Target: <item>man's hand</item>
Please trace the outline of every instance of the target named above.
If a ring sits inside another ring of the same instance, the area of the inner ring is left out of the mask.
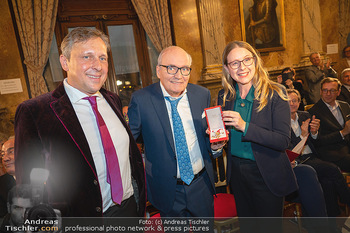
[[[296,164],[294,159],[291,163],[291,167],[294,168],[296,167]]]
[[[227,141],[228,140],[224,140],[224,141],[215,142],[211,143],[211,149],[214,151],[218,150],[222,148],[226,145]]]
[[[214,151],[218,150],[222,148],[226,145],[227,141],[228,140],[223,140],[225,141],[220,141],[211,143],[211,149]],[[209,136],[210,132],[209,129],[206,129],[206,134],[208,134]],[[227,129],[226,131],[227,135],[229,135],[229,131]]]
[[[301,134],[303,137],[307,137],[308,133],[309,133],[308,130],[309,125],[310,121],[310,119],[306,119],[308,120],[302,122],[302,124],[300,128],[301,128]]]
[[[345,136],[348,135],[350,132],[350,120],[349,120],[345,122],[344,129],[340,131],[344,137]]]
[[[311,134],[315,135],[315,133],[316,135],[318,131],[320,126],[320,120],[315,117],[315,115],[313,115],[310,123],[310,130]]]

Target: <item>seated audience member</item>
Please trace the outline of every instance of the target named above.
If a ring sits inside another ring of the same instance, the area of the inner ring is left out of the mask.
[[[3,218],[7,213],[7,209],[6,204],[7,200],[6,191],[5,193],[6,187],[8,182],[4,182],[6,179],[3,178],[8,177],[3,175],[7,174],[5,169],[2,163],[2,156],[0,156],[0,225],[1,225]]]
[[[3,144],[1,153],[2,161],[3,165],[5,169],[8,174],[14,177],[15,175],[15,167],[14,150],[14,146],[15,138],[16,137],[12,136]]]
[[[321,84],[321,81],[326,77],[332,77],[337,78],[337,74],[334,69],[330,66],[330,60],[327,61],[327,63],[323,64],[319,53],[315,52],[311,53],[309,57],[312,64],[312,65],[306,68],[305,71],[305,77],[308,84],[308,89],[310,102],[307,104],[313,104],[317,102],[320,98],[320,94],[319,92]]]
[[[340,95],[336,98],[339,100],[341,100],[347,102],[349,105],[350,103],[350,68],[347,68],[343,70],[341,74],[341,81],[342,83]]]
[[[305,90],[304,92],[303,85],[299,82],[295,81],[295,77],[296,73],[294,69],[290,67],[287,67],[282,70],[281,75],[280,74],[277,78],[277,81],[282,84],[288,89],[294,89],[298,90],[301,96],[301,100],[302,100],[299,107],[299,110],[304,110],[304,106],[303,99],[304,101],[304,96]]]
[[[342,51],[342,59],[337,63],[336,67],[336,71],[339,72],[340,72],[347,68],[350,68],[350,47],[348,44],[347,47],[346,45]]]
[[[13,151],[14,143],[14,137],[10,137],[9,140],[4,143],[2,147],[1,153],[0,170],[1,174],[0,179],[0,226],[1,224],[4,216],[8,213],[7,210],[7,198],[9,190],[16,184],[14,177],[14,155]]]
[[[296,78],[296,82],[297,82],[301,83],[303,88],[304,94],[304,99],[303,101],[305,105],[306,103],[306,105],[310,103],[311,103],[309,96],[309,94],[307,90],[306,89],[305,84],[305,80],[299,77],[300,78]]]
[[[309,111],[310,115],[315,115],[317,119],[320,119],[319,135],[318,136],[314,143],[319,157],[323,160],[331,162],[335,164],[343,170],[349,172],[350,170],[350,154],[349,150],[350,136],[350,107],[348,103],[335,99],[339,96],[341,84],[339,80],[335,78],[325,78],[321,84],[321,91],[320,89],[321,98]]]
[[[334,229],[334,224],[330,226],[328,221],[324,217],[327,217],[327,211],[324,197],[322,188],[318,179],[316,171],[312,167],[308,165],[302,164],[297,164],[294,160],[291,164],[296,177],[297,182],[299,189],[286,197],[286,201],[300,202],[302,206],[303,217],[314,217],[310,218],[303,219],[303,227],[309,232],[327,232],[330,228]],[[319,217],[322,217],[320,220]]]
[[[7,203],[8,211],[9,212],[5,217],[0,229],[0,233],[17,232],[27,232],[25,231],[13,231],[14,227],[24,227],[25,225],[24,223],[25,211],[29,208],[33,207],[32,198],[32,190],[30,185],[27,184],[23,185],[18,185],[13,187],[10,191],[8,195],[8,199]]]
[[[320,120],[316,119],[315,116],[311,117],[309,113],[304,111],[298,111],[298,107],[300,102],[300,95],[296,89],[288,89],[288,93],[291,112],[291,125],[292,129],[291,134],[291,142],[289,148],[292,149],[304,138],[309,137],[304,147],[300,156],[296,160],[312,167],[316,170],[319,182],[321,183],[327,208],[328,217],[334,217],[340,214],[338,203],[338,195],[341,201],[349,205],[350,203],[350,191],[338,167],[332,163],[321,160],[317,158],[317,153],[312,142],[317,137],[320,124]]]
[[[323,191],[318,179],[316,171],[309,165],[301,164],[298,165],[294,160],[291,165],[295,174],[299,188],[297,191],[287,196],[285,200],[294,199],[296,193],[302,205],[303,212],[303,216],[308,217],[327,217],[327,214],[325,200],[323,195]]]

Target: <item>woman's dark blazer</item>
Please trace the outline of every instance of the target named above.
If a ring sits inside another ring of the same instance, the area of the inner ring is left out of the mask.
[[[242,141],[251,142],[252,149],[257,165],[266,184],[272,193],[277,196],[284,196],[289,194],[297,189],[296,180],[290,164],[290,162],[284,150],[288,147],[290,141],[291,127],[290,107],[287,101],[282,100],[276,92],[271,99],[270,96],[267,104],[260,112],[256,111],[260,103],[256,100],[254,100],[251,118],[248,129],[245,136],[242,136]],[[232,158],[230,144],[231,146],[231,141],[229,140],[227,152],[228,163],[227,172],[227,176],[228,182],[231,178]],[[234,109],[234,100],[226,101],[222,111]],[[218,97],[218,104],[223,105],[223,98],[224,90],[220,90]]]

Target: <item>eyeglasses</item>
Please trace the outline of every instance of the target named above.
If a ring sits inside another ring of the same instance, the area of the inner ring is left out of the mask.
[[[323,94],[327,94],[329,92],[332,94],[334,94],[338,92],[338,90],[334,89],[326,90],[328,89],[323,89],[321,90]]]
[[[299,103],[299,100],[297,99],[291,99],[288,101],[294,104]]]
[[[167,68],[167,73],[173,75],[175,75],[178,71],[179,69],[181,73],[184,76],[188,76],[190,73],[192,69],[189,67],[179,67],[171,65],[166,66],[164,65],[159,65],[159,66]]]
[[[241,65],[242,62],[245,66],[249,66],[253,64],[254,58],[255,57],[246,57],[246,58],[240,61],[241,60],[236,60],[229,63],[228,62],[228,66],[232,69],[238,69]]]

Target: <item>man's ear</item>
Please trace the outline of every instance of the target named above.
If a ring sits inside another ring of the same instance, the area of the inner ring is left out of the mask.
[[[156,67],[156,74],[159,79],[160,72],[160,68],[161,68],[158,64]]]
[[[341,92],[341,88],[340,90],[339,88],[337,96],[339,96]]]
[[[68,62],[69,62],[67,58],[62,54],[60,56],[60,61],[62,69],[66,71],[66,72],[70,70],[69,69]]]

